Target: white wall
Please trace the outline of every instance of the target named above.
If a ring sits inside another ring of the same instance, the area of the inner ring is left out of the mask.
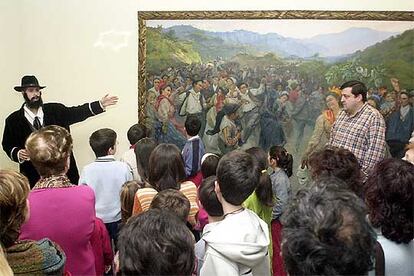
[[[137,10],[144,10],[360,10],[414,10],[414,1],[400,0],[386,1],[370,0],[366,1],[354,0],[343,1],[307,0],[284,1],[218,0],[201,1],[165,0],[140,1],[128,0],[119,1],[111,0],[36,0],[1,0],[0,5],[0,94],[0,134],[2,138],[4,127],[4,120],[10,113],[19,108],[23,100],[21,94],[14,92],[13,87],[19,85],[21,77],[26,74],[33,74],[37,76],[41,84],[48,86],[43,91],[44,101],[49,102],[57,101],[70,106],[101,98],[105,93],[117,94],[121,99],[117,106],[110,109],[105,113],[73,126],[72,133],[74,140],[74,150],[80,169],[95,157],[88,146],[88,138],[92,131],[104,127],[112,128],[119,134],[119,152],[126,150],[128,146],[126,131],[137,119]],[[103,42],[114,42],[119,46],[126,38],[126,45],[118,50],[108,47],[94,47],[101,34],[110,31],[116,32],[104,38]],[[1,149],[0,154],[0,168],[17,168],[16,164],[10,161]]]

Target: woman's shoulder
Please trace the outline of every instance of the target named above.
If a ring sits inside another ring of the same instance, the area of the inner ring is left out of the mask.
[[[63,251],[59,245],[46,238],[38,241],[30,240],[23,240],[8,248],[7,249],[7,259],[12,269],[15,274],[35,274],[39,273],[44,274],[56,274],[63,273],[63,269],[66,261],[66,257]]]

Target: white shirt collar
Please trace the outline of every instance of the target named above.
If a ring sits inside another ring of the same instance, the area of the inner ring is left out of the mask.
[[[191,141],[196,139],[200,139],[199,135],[195,135],[197,136],[193,136],[189,138],[188,137],[188,141]]]
[[[24,115],[27,120],[33,125],[35,117],[39,117],[40,122],[43,126],[44,122],[44,113],[41,105],[37,110],[37,114],[34,114],[25,104],[23,107],[24,111]]]

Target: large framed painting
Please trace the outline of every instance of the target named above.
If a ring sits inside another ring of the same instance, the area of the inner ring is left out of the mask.
[[[327,143],[330,127],[340,107],[340,85],[347,80],[356,79],[364,82],[368,89],[369,103],[382,110],[391,106],[395,100],[393,93],[397,86],[411,92],[414,88],[414,12],[384,11],[377,12],[351,11],[206,11],[171,12],[142,11],[138,13],[139,34],[138,49],[138,73],[139,121],[152,130],[152,136],[160,142],[174,143],[181,148],[186,140],[185,121],[200,121],[199,135],[205,143],[206,151],[222,154],[237,148],[246,149],[257,145],[267,151],[273,145],[282,145],[293,154],[297,163]]]

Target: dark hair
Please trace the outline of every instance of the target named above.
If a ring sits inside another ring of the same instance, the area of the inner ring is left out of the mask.
[[[207,177],[203,180],[202,184],[199,189],[198,192],[199,199],[201,204],[207,213],[211,216],[223,216],[223,209],[221,204],[217,198],[217,195],[215,191],[215,183],[216,179],[217,179],[215,175]]]
[[[194,243],[192,235],[185,224],[174,214],[165,210],[152,209],[131,218],[120,232],[118,246],[119,244],[120,275],[191,275],[194,268],[195,255],[194,252]]]
[[[269,150],[269,154],[270,158],[276,160],[277,164],[277,166],[284,170],[288,177],[292,176],[293,172],[292,170],[293,166],[293,156],[286,151],[282,146],[271,146]]]
[[[241,82],[238,86],[239,90],[241,86],[244,85],[245,85],[247,89],[249,86],[247,83],[243,82]]]
[[[257,196],[259,200],[262,205],[272,207],[274,204],[273,200],[272,183],[269,174],[267,173],[268,163],[267,153],[262,149],[258,147],[253,147],[245,151],[249,154],[254,158],[255,158],[258,163],[258,169],[260,173],[260,179],[258,184],[255,190]]]
[[[133,145],[137,143],[140,139],[147,137],[147,130],[145,126],[140,124],[134,124],[134,125],[130,127],[127,133],[127,137],[129,141],[130,144]]]
[[[254,191],[259,181],[260,177],[257,161],[249,154],[243,151],[235,150],[224,155],[219,162],[217,169],[217,179],[223,198],[229,203],[233,205],[241,205]]]
[[[192,86],[194,86],[199,82],[203,82],[203,80],[201,79],[196,79],[192,80]]]
[[[352,192],[341,187],[341,180],[332,177],[319,179],[308,189],[300,190],[290,205],[284,213],[281,220],[283,226],[282,235],[282,254],[287,272],[291,275],[364,275],[372,268],[374,256],[374,247],[376,240],[376,235],[366,219],[366,209],[363,201]]]
[[[346,149],[331,146],[314,153],[310,156],[309,161],[310,170],[313,178],[316,178],[326,176],[333,176],[342,180],[346,183],[346,187],[359,196],[362,196],[362,174],[360,166],[357,159],[353,153]]]
[[[114,130],[107,128],[102,128],[92,133],[92,134],[89,139],[89,143],[96,156],[96,157],[100,157],[105,156],[108,154],[108,150],[114,147],[116,142],[117,136],[116,132]]]
[[[365,188],[365,196],[369,212],[369,217],[372,223],[376,227],[380,227],[384,237],[397,243],[409,243],[414,237],[413,211],[414,171],[414,165],[400,159],[385,159],[377,164],[373,172],[368,179]]]
[[[128,181],[123,184],[121,188],[120,194],[121,214],[122,223],[126,223],[127,221],[132,215],[134,200],[136,191],[140,188],[144,188],[144,183],[134,180],[130,181]]]
[[[143,181],[148,182],[149,160],[150,156],[152,152],[156,147],[157,143],[154,139],[150,138],[144,138],[140,140],[135,144],[135,148],[134,150],[136,158],[137,168],[138,173]]]
[[[219,160],[220,160],[219,156],[215,155],[210,155],[206,157],[201,164],[201,171],[203,178],[206,178],[210,176],[216,175],[216,172]]]
[[[185,129],[188,135],[191,136],[196,136],[200,130],[201,126],[201,122],[197,115],[188,115],[185,122]]]
[[[167,189],[158,193],[153,199],[150,205],[150,209],[168,210],[173,213],[177,215],[180,219],[186,222],[188,218],[190,210],[190,203],[187,197],[180,191],[173,189]]]
[[[159,144],[153,151],[150,156],[149,163],[149,175],[148,179],[150,184],[158,191],[160,191],[171,188],[180,190],[180,183],[185,180],[186,176],[185,172],[184,165],[180,151],[176,145],[172,144]]]
[[[367,101],[367,89],[364,83],[361,82],[356,80],[350,80],[352,81],[348,81],[341,85],[340,89],[342,90],[346,88],[351,87],[352,88],[351,93],[356,97],[359,95],[363,96],[362,97],[362,101],[365,102]]]

